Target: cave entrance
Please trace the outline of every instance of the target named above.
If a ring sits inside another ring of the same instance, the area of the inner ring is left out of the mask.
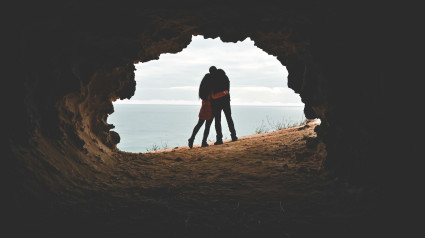
[[[187,140],[190,136],[197,121],[201,102],[198,98],[198,88],[201,80],[211,65],[222,68],[230,78],[232,115],[238,136],[243,136],[277,130],[286,127],[303,122],[305,119],[303,110],[304,106],[299,95],[287,87],[287,70],[277,59],[255,46],[253,41],[249,38],[237,43],[223,43],[219,38],[213,39],[206,39],[202,36],[193,36],[192,41],[183,51],[177,54],[162,54],[159,59],[136,65],[135,79],[137,83],[135,95],[129,100],[119,100],[114,103],[115,112],[109,116],[108,123],[115,124],[115,130],[121,135],[121,141],[117,146],[120,150],[134,153],[159,150],[187,145]],[[221,119],[222,124],[224,140],[230,139],[230,134],[224,114]],[[214,142],[216,135],[213,122],[208,139]],[[194,144],[201,144],[203,126],[196,136]]]

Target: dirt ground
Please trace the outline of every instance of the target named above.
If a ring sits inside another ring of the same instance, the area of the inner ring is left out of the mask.
[[[320,122],[312,121],[306,125],[273,132],[242,137],[237,142],[227,141],[221,145],[201,148],[198,144],[191,149],[187,146],[146,153],[131,153],[121,152],[116,155],[116,165],[109,172],[108,180],[95,183],[96,190],[86,191],[83,195],[84,199],[74,203],[52,204],[51,219],[45,219],[45,223],[35,225],[29,229],[41,230],[45,227],[49,227],[47,234],[75,237],[248,237],[357,237],[369,229],[374,219],[374,195],[363,189],[339,182],[336,178],[329,179],[322,167],[326,152],[324,145],[316,140],[314,129]]]

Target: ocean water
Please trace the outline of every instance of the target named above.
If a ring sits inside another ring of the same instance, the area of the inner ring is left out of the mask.
[[[115,112],[108,117],[108,123],[115,125],[114,131],[120,134],[121,140],[117,147],[123,151],[136,153],[150,151],[154,149],[160,149],[169,148],[187,145],[187,141],[191,134],[198,120],[198,114],[200,109],[200,105],[157,105],[135,104],[114,104]],[[262,128],[271,131],[275,130],[277,124],[294,124],[306,120],[303,111],[303,106],[292,107],[278,106],[247,106],[231,105],[232,115],[238,137],[255,134],[257,130]],[[223,112],[221,120],[224,140],[231,138],[227,123]],[[204,126],[202,126],[195,139],[194,144],[201,144]],[[208,139],[214,142],[216,136],[214,122],[213,122]]]

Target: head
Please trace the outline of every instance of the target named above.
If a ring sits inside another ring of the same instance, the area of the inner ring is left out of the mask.
[[[225,75],[225,71],[222,69],[217,69],[217,71],[216,72],[222,75]]]
[[[216,72],[217,70],[218,69],[214,66],[212,66],[209,68],[209,72],[212,74]]]

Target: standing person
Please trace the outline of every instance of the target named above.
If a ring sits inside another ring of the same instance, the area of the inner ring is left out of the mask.
[[[210,71],[213,76],[212,79],[212,101],[213,115],[215,119],[216,141],[213,145],[218,145],[223,144],[222,138],[221,115],[221,111],[224,112],[231,135],[232,141],[237,141],[236,131],[235,130],[233,120],[231,116],[230,97],[230,83],[229,79],[225,73],[223,69],[218,69],[214,66],[210,66]]]
[[[202,98],[202,105],[199,114],[199,119],[193,130],[192,136],[188,139],[188,145],[191,149],[193,147],[193,143],[196,135],[206,120],[206,122],[202,142],[202,147],[209,146],[207,142],[207,138],[209,134],[210,128],[213,120],[213,116],[211,104],[211,96],[212,88],[211,90],[212,75],[209,73],[207,73],[202,80],[200,84],[199,89],[198,95],[201,100]]]

